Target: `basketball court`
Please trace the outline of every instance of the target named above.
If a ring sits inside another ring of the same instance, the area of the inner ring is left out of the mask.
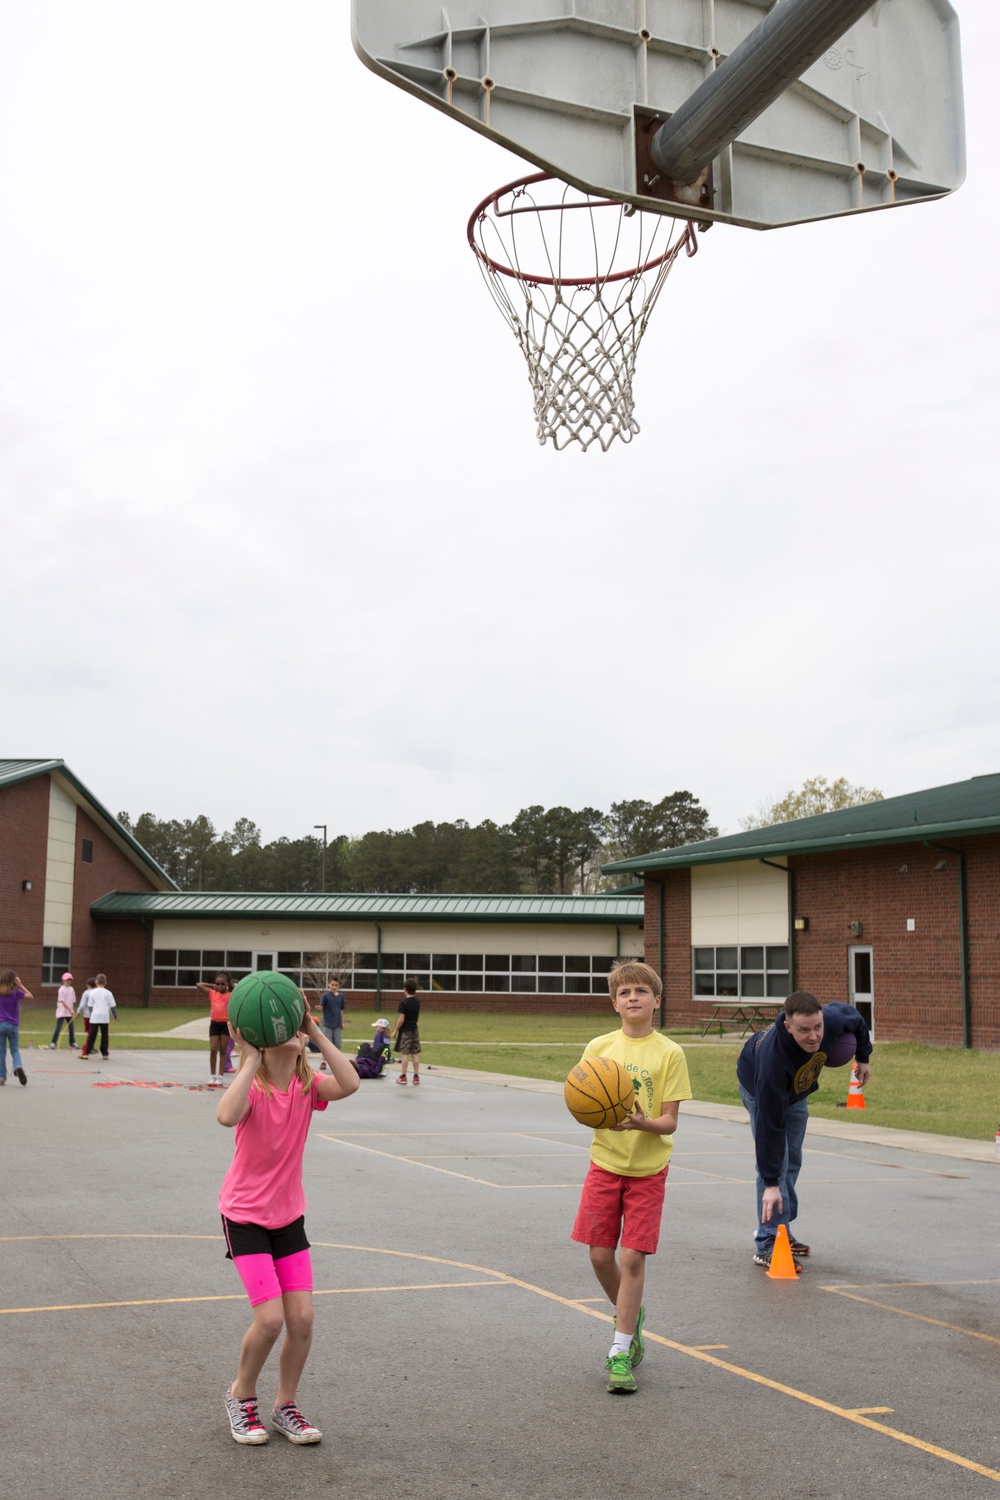
[[[1,1260],[5,1492],[15,1497],[73,1493],[105,1497],[329,1493],[426,1497],[618,1497],[624,1489],[741,1500],[757,1495],[961,1497],[1000,1493],[1000,1440],[995,1421],[995,1374],[1000,1332],[996,1165],[959,1142],[956,1156],[841,1140],[811,1127],[801,1186],[801,1232],[815,1250],[798,1282],[772,1282],[750,1262],[753,1189],[750,1133],[735,1111],[682,1109],[660,1248],[647,1273],[647,1350],[635,1396],[608,1396],[601,1373],[611,1327],[584,1249],[568,1239],[590,1138],[570,1120],[554,1085],[430,1069],[419,1090],[377,1080],[315,1119],[305,1170],[317,1292],[317,1335],[301,1392],[302,1407],[326,1432],[317,1449],[295,1449],[276,1436],[264,1449],[240,1449],[230,1439],[222,1398],[248,1316],[214,1211],[233,1136],[216,1124],[203,1053],[120,1053],[107,1064],[34,1050],[25,1055],[30,1086],[2,1091],[6,1135],[29,1168],[7,1172]],[[265,1370],[261,1398],[273,1399],[273,1377]]]

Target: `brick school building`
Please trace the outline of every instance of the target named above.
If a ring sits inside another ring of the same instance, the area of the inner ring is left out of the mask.
[[[608,873],[643,880],[645,895],[645,954],[663,978],[667,1025],[705,1027],[715,1014],[722,1024],[739,1011],[769,1018],[792,989],[810,989],[824,1001],[848,1001],[863,1010],[875,1038],[994,1049],[1000,1046],[1000,775],[986,775],[873,803],[645,855],[606,867]]]
[[[308,992],[320,992],[334,975],[358,1007],[393,1010],[408,975],[416,977],[427,1007],[517,1013],[591,1014],[608,1004],[607,974],[620,956],[642,957],[642,893],[573,897],[538,895],[411,895],[182,892],[61,761],[0,761],[0,966],[12,965],[40,1003],[53,1004],[61,973],[68,967],[81,982],[100,968],[121,1005],[188,1005],[201,1002],[193,986],[226,967],[235,980],[254,969],[275,969],[287,973]]]

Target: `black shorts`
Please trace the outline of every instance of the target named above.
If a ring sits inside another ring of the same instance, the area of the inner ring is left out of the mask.
[[[210,1037],[224,1036],[229,1037],[228,1022],[222,1021],[210,1020]]]
[[[237,1256],[266,1254],[277,1260],[311,1248],[304,1229],[304,1215],[286,1226],[273,1229],[251,1223],[242,1223],[231,1220],[222,1215],[222,1225],[227,1244],[226,1259],[232,1259]]]

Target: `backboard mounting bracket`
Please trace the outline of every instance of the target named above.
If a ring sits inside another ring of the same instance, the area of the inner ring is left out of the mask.
[[[715,189],[712,163],[705,167],[695,182],[687,185],[675,183],[663,175],[652,159],[651,144],[659,129],[670,118],[670,114],[636,105],[634,109],[635,137],[636,193],[641,197],[675,205],[685,210],[683,217],[691,217],[690,208],[699,208],[710,211],[715,208]]]

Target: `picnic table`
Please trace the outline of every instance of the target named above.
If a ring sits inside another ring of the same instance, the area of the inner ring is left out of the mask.
[[[782,1001],[744,1001],[742,1002],[720,1002],[714,1006],[711,1016],[706,1022],[700,1033],[703,1037],[717,1026],[721,1037],[727,1028],[738,1029],[741,1038],[772,1021]],[[770,1013],[761,1007],[770,1006]]]

